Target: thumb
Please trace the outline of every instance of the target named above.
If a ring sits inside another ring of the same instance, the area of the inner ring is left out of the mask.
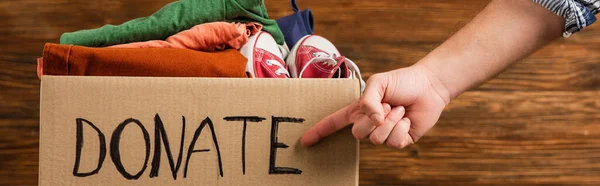
[[[384,121],[384,112],[382,103],[381,103],[384,96],[385,91],[386,87],[386,79],[384,75],[380,74],[375,74],[368,79],[364,93],[360,99],[360,106],[361,110],[365,115],[369,117],[373,124],[373,125],[378,126],[382,125]]]

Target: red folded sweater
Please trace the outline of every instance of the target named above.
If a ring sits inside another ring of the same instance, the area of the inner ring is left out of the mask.
[[[168,77],[248,77],[245,71],[247,60],[242,54],[235,50],[229,50],[211,53],[207,52],[202,52],[186,49],[158,48],[96,48],[68,45],[62,45],[49,43],[44,46],[43,58],[38,59],[38,76],[45,75],[63,75],[86,76],[145,76]]]
[[[238,23],[216,22],[209,23],[206,23],[195,26],[188,30],[183,31],[171,36],[165,40],[156,40],[123,44],[110,46],[108,48],[185,48],[200,51],[212,52],[215,51],[220,51],[228,49],[240,49],[243,45],[247,43],[249,37],[262,29],[261,25],[257,23]]]

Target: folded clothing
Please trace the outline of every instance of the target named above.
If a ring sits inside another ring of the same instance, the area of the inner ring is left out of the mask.
[[[116,45],[111,46],[108,48],[185,48],[200,51],[212,52],[215,51],[221,51],[227,49],[240,49],[248,40],[249,36],[256,33],[262,29],[261,25],[257,23],[239,23],[217,22],[210,23],[206,23],[195,26],[190,29],[178,33],[164,40],[156,40]]]
[[[276,40],[278,44],[282,45],[284,41],[283,35],[275,20],[269,19],[263,0],[180,0],[166,5],[150,16],[134,19],[117,26],[113,25],[106,25],[100,28],[66,33],[61,36],[60,43],[93,47],[102,47],[120,44],[153,40],[163,40],[170,36],[199,24],[211,22],[223,21],[232,22],[257,22],[263,25],[263,29],[271,34]]]
[[[220,52],[208,53],[185,49],[159,48],[93,48],[69,45],[62,45],[49,43],[44,46],[43,59],[38,60],[38,75],[62,75],[85,76],[146,76],[169,77],[248,77],[245,71],[247,60],[241,53],[236,50],[227,50]]]
[[[307,35],[312,35],[314,32],[314,20],[311,9],[307,9],[299,12],[299,9],[296,3],[296,0],[291,0],[291,5],[294,13],[276,20],[279,27],[283,33],[286,44],[290,49],[293,48],[296,43],[303,37]]]

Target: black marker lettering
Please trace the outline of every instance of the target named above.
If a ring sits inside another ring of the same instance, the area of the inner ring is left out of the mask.
[[[289,146],[283,143],[278,142],[277,134],[278,130],[278,126],[280,122],[285,122],[300,123],[304,122],[304,119],[300,118],[278,117],[272,116],[272,121],[270,142],[270,153],[269,170],[269,174],[300,174],[303,172],[300,170],[295,168],[285,167],[275,167],[276,159],[277,148],[288,148]]]
[[[190,158],[192,154],[192,153],[199,152],[206,152],[210,151],[209,149],[193,150],[195,146],[196,142],[202,131],[205,126],[208,125],[212,135],[213,143],[217,152],[219,171],[221,177],[223,177],[222,163],[221,158],[220,152],[216,135],[213,124],[209,117],[205,118],[196,130],[192,141],[189,146],[187,155],[186,164],[184,170],[184,178],[188,177],[187,176],[187,172]]]
[[[104,135],[94,124],[87,120],[82,118],[76,118],[76,151],[75,162],[73,171],[73,175],[79,177],[85,177],[93,175],[98,173],[102,166],[106,155],[106,144]],[[79,173],[79,168],[81,156],[81,152],[83,147],[84,142],[83,133],[83,122],[87,123],[90,126],[98,133],[99,143],[99,157],[98,164],[96,169],[90,172],[84,173]]]
[[[182,116],[182,126],[180,146],[179,153],[176,165],[175,165],[172,154],[170,148],[168,137],[165,131],[163,123],[158,113],[155,116],[155,147],[153,159],[151,164],[152,164],[150,175],[151,178],[158,177],[161,157],[161,137],[166,150],[167,155],[172,173],[173,179],[176,180],[177,178],[177,173],[180,167],[182,159],[182,155],[183,147],[185,136],[185,118],[186,117]]]
[[[243,125],[242,142],[242,169],[244,176],[245,174],[245,153],[246,135],[247,121],[254,122],[260,122],[266,119],[267,118],[264,118],[256,116],[232,116],[230,117],[225,117],[224,120],[229,121],[243,121]]]
[[[129,180],[138,179],[143,173],[146,169],[150,153],[150,141],[148,132],[142,124],[136,119],[131,118],[126,120],[122,123],[114,130],[111,138],[110,151],[111,158],[114,164],[117,169],[125,178]],[[144,162],[143,167],[136,175],[132,175],[126,171],[122,163],[120,155],[120,151],[119,147],[121,134],[124,129],[129,123],[134,123],[138,125],[143,133],[146,147],[145,161]]]

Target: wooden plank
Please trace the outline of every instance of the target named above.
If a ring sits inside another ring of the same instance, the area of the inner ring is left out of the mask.
[[[596,90],[600,89],[600,52],[600,45],[586,45],[567,43],[563,43],[563,40],[559,40],[539,51],[522,61],[515,64],[507,69],[506,71],[477,89],[478,90]],[[343,44],[338,46],[342,52],[349,54],[348,56],[358,63],[364,76],[369,76],[375,73],[382,72],[409,66],[415,63],[438,45],[424,44],[419,45],[409,44],[405,45],[373,44],[353,44],[345,45]]]
[[[488,1],[476,0],[465,1],[429,1],[425,2],[403,1],[353,1],[349,4],[342,1],[302,1],[300,7],[310,7],[315,14],[316,33],[324,36],[336,44],[340,51],[359,64],[364,75],[369,76],[375,73],[410,66],[418,61],[465,24],[482,8],[486,5]],[[600,53],[600,45],[592,44],[600,41],[600,27],[593,25],[580,33],[572,36],[568,39],[560,39],[510,68],[505,72],[478,89],[482,90],[597,90],[600,86]],[[290,13],[288,5],[279,3],[270,3],[279,10],[288,10],[270,14],[279,17]]]
[[[0,185],[37,185],[38,166],[39,138],[39,126],[38,128],[39,119],[33,117],[28,119],[9,118],[2,116],[4,117],[0,117],[0,140]]]
[[[596,185],[600,182],[600,144],[600,91],[578,91],[500,92],[473,91],[463,95],[449,105],[437,125],[416,144],[401,150],[394,150],[381,146],[375,146],[365,141],[361,145],[360,183],[366,185],[445,185],[449,183],[453,185]]]
[[[342,53],[358,63],[364,76],[369,76],[375,73],[396,69],[414,64],[468,22],[488,1],[476,0],[415,2],[406,0],[390,1],[357,1],[330,0],[326,1],[300,1],[300,8],[309,8],[314,12],[316,33],[329,39],[337,46]],[[600,26],[593,25],[580,33],[574,35],[567,39],[560,39],[526,59],[511,67],[507,71],[483,86],[478,90],[598,90],[600,86],[600,60],[600,45],[592,43],[600,43]],[[268,1],[266,6],[272,10],[270,16],[277,17],[286,15],[292,12],[288,4],[275,1]]]

